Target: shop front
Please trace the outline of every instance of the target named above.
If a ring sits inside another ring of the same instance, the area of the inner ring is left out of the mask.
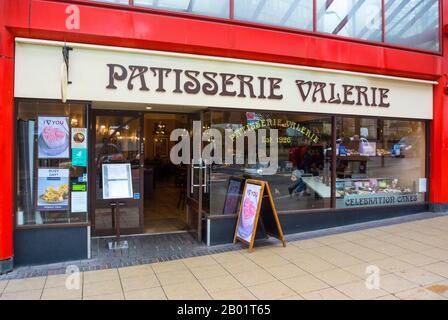
[[[118,227],[121,234],[141,234],[175,232],[188,232],[208,245],[232,242],[236,221],[236,210],[226,210],[225,201],[230,177],[258,179],[269,182],[282,227],[287,234],[427,211],[429,203],[429,129],[433,115],[433,82],[421,80],[289,65],[164,52],[16,38],[15,76],[17,196],[15,200],[15,261],[19,264],[42,263],[88,258],[90,254],[90,236],[114,236]],[[104,175],[106,166],[128,163],[131,197],[112,203],[107,195],[120,193],[127,186],[120,184],[119,173],[105,185]],[[119,205],[119,222],[113,214],[111,205]]]

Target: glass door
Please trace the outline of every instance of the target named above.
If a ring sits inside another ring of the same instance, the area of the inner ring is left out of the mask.
[[[91,132],[92,142],[92,167],[93,179],[91,179],[92,187],[92,214],[93,235],[98,236],[115,235],[117,222],[112,212],[112,200],[103,199],[102,170],[102,165],[110,163],[131,163],[133,198],[119,201],[120,234],[143,233],[143,145],[144,145],[142,136],[143,118],[141,113],[115,112],[100,110],[94,110]]]

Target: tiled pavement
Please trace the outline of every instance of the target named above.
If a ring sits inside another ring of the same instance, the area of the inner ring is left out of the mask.
[[[434,218],[318,237],[311,239],[289,241],[286,249],[274,242],[267,246],[257,247],[251,255],[245,250],[240,250],[136,266],[86,272],[80,273],[80,290],[69,290],[65,287],[66,275],[57,275],[0,281],[0,299],[300,299],[448,299],[448,215]],[[370,265],[380,269],[380,289],[366,289],[366,269]]]

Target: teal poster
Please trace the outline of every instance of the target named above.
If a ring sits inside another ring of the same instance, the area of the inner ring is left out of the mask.
[[[77,148],[73,148],[72,151],[72,166],[88,167],[87,166],[87,149]]]
[[[71,142],[72,152],[72,166],[87,167],[87,160],[88,156],[87,151],[87,128],[72,128]]]

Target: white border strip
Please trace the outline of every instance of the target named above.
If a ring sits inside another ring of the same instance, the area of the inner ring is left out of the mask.
[[[210,219],[208,218],[206,218],[207,224],[207,231],[206,242],[207,246],[210,246],[210,225],[211,227]]]
[[[201,60],[210,60],[219,62],[236,63],[263,66],[277,67],[291,69],[333,73],[368,77],[375,78],[418,83],[435,85],[439,82],[410,78],[398,77],[367,73],[347,71],[342,70],[321,68],[298,65],[293,65],[277,63],[247,60],[210,56],[206,56],[180,53],[149,50],[107,46],[86,44],[78,43],[53,41],[36,39],[22,38],[16,38],[14,42],[18,43],[51,46],[62,47],[65,45],[76,48],[82,48],[86,49],[108,51],[132,53],[149,55],[168,56],[175,58],[187,58]]]
[[[88,226],[87,229],[87,249],[88,257],[86,258],[91,259],[92,255],[91,254],[91,226]]]

